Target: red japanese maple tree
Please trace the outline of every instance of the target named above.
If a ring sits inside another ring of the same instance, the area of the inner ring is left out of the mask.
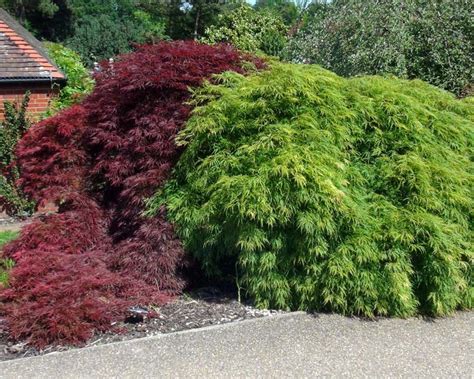
[[[147,218],[142,215],[145,199],[165,183],[181,151],[173,140],[189,116],[191,109],[189,88],[198,86],[205,80],[212,80],[213,75],[229,70],[244,73],[243,61],[251,61],[258,68],[265,66],[261,60],[240,53],[229,45],[209,46],[190,42],[163,42],[156,45],[140,46],[134,53],[121,56],[113,63],[104,63],[96,77],[96,87],[93,93],[80,104],[32,127],[19,144],[17,155],[21,173],[20,185],[24,192],[40,203],[55,202],[59,208],[59,213],[35,221],[22,231],[20,238],[4,248],[4,255],[14,258],[16,264],[11,273],[10,288],[0,291],[0,309],[14,338],[23,339],[38,347],[56,343],[84,343],[96,329],[103,330],[111,327],[111,322],[124,317],[129,306],[138,304],[163,303],[182,290],[186,282],[181,272],[187,261],[181,245],[166,217],[165,209],[155,218]]]

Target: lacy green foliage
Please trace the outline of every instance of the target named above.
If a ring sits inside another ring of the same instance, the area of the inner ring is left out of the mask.
[[[2,258],[0,253],[0,288],[8,286],[9,275],[9,271],[13,268],[14,264],[13,260],[9,258]],[[0,233],[0,249],[7,243],[14,239],[18,236],[18,232],[10,231],[4,231]]]
[[[50,115],[58,111],[81,101],[85,96],[91,92],[94,86],[94,82],[89,74],[88,70],[84,66],[81,61],[80,55],[68,48],[58,43],[48,42],[44,44],[46,47],[50,56],[61,70],[67,75],[67,85],[62,88],[61,89],[58,96],[53,101],[49,111]]]
[[[21,216],[32,212],[34,205],[23,193],[18,187],[16,182],[19,178],[19,170],[15,160],[15,150],[18,142],[26,132],[30,125],[26,115],[26,111],[29,103],[29,93],[26,93],[20,105],[8,102],[4,102],[5,120],[0,125],[0,209],[10,215]]]
[[[472,3],[468,0],[446,1],[421,0],[359,1],[336,0],[331,3],[317,8],[312,18],[289,43],[288,53],[291,60],[319,64],[343,76],[390,73],[404,78],[418,78],[458,94],[470,83],[474,83],[474,44],[474,31],[471,20]]]
[[[419,312],[444,316],[459,307],[471,308],[473,304],[473,251],[474,169],[472,160],[474,136],[474,104],[467,99],[462,101],[423,82],[373,76],[345,79],[316,66],[274,64],[272,69],[246,78],[234,73],[220,75],[221,85],[207,85],[193,94],[198,107],[179,136],[179,143],[187,146],[167,187],[149,201],[149,214],[155,214],[163,202],[186,247],[212,276],[237,271],[239,283],[260,307],[337,311],[345,314],[409,316]]]
[[[218,23],[207,28],[202,42],[213,44],[221,42],[227,42],[244,51],[255,53],[262,52],[271,55],[278,56],[286,45],[287,39],[286,35],[287,29],[281,17],[277,14],[266,9],[258,11],[255,10],[247,4],[243,4],[230,12],[219,15],[219,19]]]

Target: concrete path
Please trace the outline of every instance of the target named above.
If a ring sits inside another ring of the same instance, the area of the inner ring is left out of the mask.
[[[462,312],[451,318],[426,321],[420,319],[400,320],[396,319],[371,322],[331,315],[309,315],[298,313],[213,327],[72,351],[0,363],[0,378],[211,378],[296,377],[344,377],[469,378],[473,378],[474,351],[473,340],[474,312]]]
[[[11,223],[7,223],[1,224],[0,222],[0,232],[10,231],[13,232],[18,232],[25,226],[27,225],[32,221],[28,220],[26,221],[20,221]]]

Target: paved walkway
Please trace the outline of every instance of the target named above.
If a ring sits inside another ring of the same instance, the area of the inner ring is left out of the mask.
[[[462,312],[454,317],[429,321],[418,319],[402,320],[396,319],[371,322],[331,315],[309,315],[298,313],[213,327],[72,351],[0,363],[0,378],[179,378],[286,377],[350,377],[469,378],[473,378],[474,351],[473,340],[474,312]]]
[[[29,223],[29,221],[20,221],[16,222],[3,224],[0,224],[0,232],[9,231],[15,232],[20,231],[23,227]]]

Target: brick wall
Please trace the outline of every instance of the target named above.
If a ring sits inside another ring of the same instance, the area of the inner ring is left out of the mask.
[[[3,105],[4,101],[17,102],[21,102],[26,91],[28,90],[31,92],[29,105],[28,108],[28,113],[33,120],[38,118],[48,107],[52,98],[58,93],[58,86],[54,84],[53,89],[50,83],[22,83],[8,84],[0,83],[0,120],[3,120],[4,116],[4,107]]]

